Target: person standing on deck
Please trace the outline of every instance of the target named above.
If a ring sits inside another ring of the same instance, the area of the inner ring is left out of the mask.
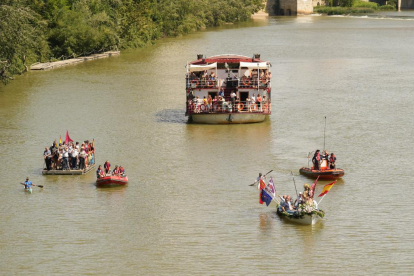
[[[65,147],[62,155],[63,159],[62,170],[70,170],[69,167],[68,160],[69,162],[69,154],[68,149],[69,148]]]
[[[314,165],[314,170],[320,170],[320,160],[321,162],[320,150],[316,150],[316,151],[312,159],[312,161]]]
[[[218,94],[219,97],[224,97],[224,90],[222,87],[220,91]]]
[[[104,162],[104,166],[105,174],[106,174],[110,173],[110,169],[111,165],[107,159],[105,163]]]
[[[231,99],[232,107],[233,112],[235,112],[236,108],[236,95],[235,91],[231,91],[233,92],[230,94]]]
[[[71,167],[72,169],[76,169],[78,161],[78,157],[79,153],[76,147],[74,147],[72,151],[72,157],[71,161],[72,161]]]
[[[48,171],[50,171],[51,167],[52,159],[52,155],[50,150],[46,146],[44,153],[44,157],[46,165],[47,172]]]
[[[330,167],[331,169],[335,169],[336,167],[336,157],[334,153],[332,152],[329,159]]]

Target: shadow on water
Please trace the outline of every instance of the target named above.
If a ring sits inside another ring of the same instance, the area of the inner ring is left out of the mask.
[[[187,122],[187,117],[184,116],[186,110],[182,109],[166,109],[156,113],[156,121],[158,122],[167,123],[182,124],[186,124]]]

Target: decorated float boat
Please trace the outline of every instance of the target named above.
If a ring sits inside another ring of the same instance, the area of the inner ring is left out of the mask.
[[[319,209],[310,208],[310,206],[307,206],[297,211],[291,211],[283,212],[283,211],[280,205],[278,205],[277,208],[277,214],[281,217],[289,221],[296,223],[307,225],[311,225],[315,224],[321,220],[324,216],[324,211],[323,211]]]
[[[96,181],[96,186],[99,187],[104,187],[121,186],[125,186],[128,182],[128,178],[127,176],[123,176],[109,175],[111,176],[107,176],[100,178],[99,177]]]
[[[327,162],[327,160],[322,160],[322,162],[320,166],[320,170],[315,170],[313,166],[311,167],[303,167],[299,169],[300,174],[313,178],[317,178],[319,175],[319,179],[324,180],[334,180],[342,177],[345,173],[343,169],[337,168],[332,169],[328,167]]]
[[[187,98],[186,107],[186,116],[188,116],[190,122],[206,124],[228,124],[255,123],[264,121],[271,113],[271,75],[270,70],[271,64],[267,61],[260,60],[260,55],[256,54],[252,57],[230,54],[205,57],[202,55],[197,55],[197,60],[187,63],[186,84],[186,94]],[[261,98],[261,103],[257,100],[259,93]]]

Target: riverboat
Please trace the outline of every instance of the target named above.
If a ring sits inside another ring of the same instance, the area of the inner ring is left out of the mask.
[[[303,167],[299,169],[300,174],[304,175],[311,178],[315,178],[319,177],[319,179],[324,180],[334,180],[343,177],[345,173],[343,169],[337,168],[332,169],[328,167],[327,162],[327,160],[323,159],[321,163],[320,168],[319,170],[315,170],[313,166],[311,167]]]
[[[260,55],[256,54],[252,57],[230,54],[207,57],[201,55],[197,55],[197,60],[187,63],[186,84],[186,114],[189,122],[204,124],[230,124],[255,123],[264,121],[271,113],[271,81],[270,62],[266,61],[260,59]],[[261,101],[256,100],[259,93],[261,97]]]
[[[128,177],[126,176],[119,176],[113,175],[109,175],[101,178],[98,178],[96,181],[96,186],[98,187],[102,187],[121,186],[125,186],[128,182]]]

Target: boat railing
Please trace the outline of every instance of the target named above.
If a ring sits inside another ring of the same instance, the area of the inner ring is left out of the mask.
[[[191,88],[192,89],[201,89],[206,88],[204,89],[213,88],[217,88],[220,82],[218,78],[211,79],[207,78],[191,78],[191,77],[186,79],[187,87],[187,89]],[[268,87],[270,87],[270,80],[267,78],[263,78],[259,79],[255,78],[244,77],[238,81],[238,87],[241,88],[255,88],[255,89],[259,86],[260,89],[264,89]]]
[[[237,102],[233,105],[231,101],[214,102],[211,104],[205,104],[202,102],[196,102],[189,100],[187,103],[187,115],[196,114],[205,114],[228,113],[245,113],[247,114],[252,113],[256,113],[271,114],[271,103],[266,102],[258,103],[253,103],[249,101]]]
[[[252,78],[247,77],[243,77],[239,82],[239,88],[257,88],[259,83],[259,88],[265,88],[269,87],[270,83],[269,79],[268,78],[264,78],[258,79],[254,77]]]
[[[187,78],[186,84],[187,82],[187,88],[197,89],[206,88],[217,88],[218,80],[218,78],[212,78],[214,79],[208,78]]]

